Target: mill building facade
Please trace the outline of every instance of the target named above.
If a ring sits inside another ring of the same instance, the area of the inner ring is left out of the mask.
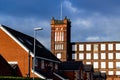
[[[94,70],[96,71],[100,71],[102,73],[106,73],[108,78],[106,79],[111,80],[113,80],[119,77],[120,75],[120,41],[110,41],[94,42],[71,42],[71,21],[66,16],[63,20],[59,20],[52,18],[51,23],[51,50],[54,55],[62,61],[83,61],[84,65],[85,64],[93,65]]]

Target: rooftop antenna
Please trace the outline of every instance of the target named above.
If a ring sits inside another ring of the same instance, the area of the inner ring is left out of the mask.
[[[61,2],[60,13],[60,18],[62,21],[62,0]]]

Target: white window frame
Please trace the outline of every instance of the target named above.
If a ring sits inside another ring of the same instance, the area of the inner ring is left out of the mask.
[[[86,51],[90,51],[91,49],[91,44],[86,44]]]
[[[101,59],[106,59],[106,53],[101,53]]]
[[[101,44],[101,48],[100,46],[101,50],[106,50],[106,44]]]
[[[116,53],[116,59],[120,59],[120,53]]]
[[[95,59],[98,59],[98,55],[99,57],[98,53],[94,53],[93,56],[94,54],[93,58]]]
[[[91,64],[91,62],[86,62],[86,64]]]
[[[108,62],[108,68],[113,68],[113,62]]]
[[[112,71],[108,71],[108,75],[114,75],[114,72]]]
[[[77,54],[76,53],[72,53],[72,59],[77,59]]]
[[[120,69],[120,62],[116,62],[116,69]]]
[[[84,44],[79,44],[79,51],[84,51]]]
[[[91,53],[86,53],[86,59],[91,59]]]
[[[120,43],[116,43],[116,50],[120,50]]]
[[[72,47],[72,51],[77,51],[77,44],[73,44]]]
[[[116,71],[116,75],[120,76],[118,75],[120,75],[120,71]]]
[[[106,62],[101,62],[101,68],[106,68]]]
[[[79,53],[79,59],[82,59],[83,61],[84,57],[84,53]]]
[[[108,53],[108,59],[113,59],[113,53]]]
[[[93,67],[95,68],[99,68],[99,66],[98,62],[93,62]]]
[[[108,44],[108,50],[113,50],[113,44]]]
[[[94,44],[94,51],[98,51],[99,47],[98,49],[99,45],[98,44]]]

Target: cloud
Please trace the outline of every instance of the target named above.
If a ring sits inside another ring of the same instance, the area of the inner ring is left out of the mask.
[[[72,41],[76,41],[74,42],[81,41],[96,40],[103,41],[110,40],[108,41],[115,40],[120,40],[120,18],[119,14],[120,12],[119,7],[120,9],[119,1],[103,0],[98,1],[94,0],[86,0],[88,1],[82,0],[62,0],[63,4],[63,15],[68,16],[69,19],[70,17],[72,28],[71,26],[72,37]],[[60,1],[56,0],[41,0],[31,1],[28,0],[23,3],[20,3],[23,1],[20,1],[12,0],[12,2],[9,0],[0,0],[1,5],[0,10],[0,23],[8,26],[19,31],[29,35],[33,36],[33,28],[36,27],[43,27],[44,29],[44,30],[37,32],[37,37],[48,49],[50,45],[50,20],[52,17],[52,16],[59,19],[60,9]]]
[[[97,36],[93,36],[95,37],[88,37],[87,36],[86,41],[100,41],[100,38]]]
[[[76,19],[74,22],[74,20],[72,21],[75,25],[80,27],[83,28],[89,28],[93,25],[92,24],[91,20],[82,18],[80,18]]]
[[[73,7],[71,2],[69,1],[64,1],[64,3],[63,3],[65,7],[74,13],[77,12],[77,8]]]
[[[77,7],[73,6],[71,2],[68,0],[64,0],[63,4],[63,8],[64,6],[69,12],[74,13],[78,13],[83,12],[83,10],[79,10]]]
[[[11,16],[5,15],[0,15],[0,23],[9,27],[16,30],[29,35],[32,36],[33,36],[33,31],[34,33],[33,29],[36,27],[41,27],[44,29],[41,31],[37,32],[37,36],[38,40],[40,40],[41,43],[44,43],[42,44],[48,48],[50,48],[48,44],[49,43],[50,45],[49,41],[50,43],[50,24],[48,20],[46,20],[35,18],[30,17],[28,18],[23,18],[17,17],[13,16],[15,17]]]
[[[119,32],[120,28],[120,16],[117,16],[117,17],[113,15],[111,16],[106,16],[99,13],[95,14],[94,12],[91,16],[87,17],[80,17],[80,15],[77,19],[73,19],[72,22],[72,41],[75,41],[73,42],[78,41],[119,41],[120,39],[120,30]]]

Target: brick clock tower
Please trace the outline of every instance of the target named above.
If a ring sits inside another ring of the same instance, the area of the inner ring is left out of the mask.
[[[62,20],[57,20],[53,18],[52,17],[51,24],[51,50],[54,55],[62,61],[67,61],[71,60],[71,43],[70,45],[71,39],[71,21],[66,17]]]

